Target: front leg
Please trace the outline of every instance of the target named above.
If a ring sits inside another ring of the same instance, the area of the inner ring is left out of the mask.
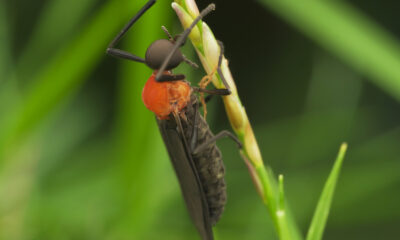
[[[230,91],[230,87],[227,82],[222,72],[221,66],[224,53],[224,46],[222,42],[218,40],[217,41],[220,48],[220,52],[217,66],[213,69],[211,73],[203,77],[200,82],[199,85],[201,88],[205,88],[211,81],[215,73],[216,71],[220,77],[222,82],[226,89]]]
[[[223,96],[230,95],[231,93],[230,89],[217,89],[209,90],[204,88],[192,87],[193,90],[200,93],[200,100],[202,104],[203,108],[204,119],[207,115],[207,110],[206,103],[208,100],[206,102],[206,98],[204,98],[204,93],[212,94],[207,97],[214,95],[218,95]]]
[[[149,0],[139,11],[124,27],[109,44],[106,50],[106,53],[114,57],[126,59],[138,62],[144,63],[145,61],[144,59],[133,54],[116,48],[115,47],[120,40],[126,33],[137,20],[157,1],[155,0]]]
[[[203,92],[216,95],[222,95],[222,96],[231,94],[230,86],[228,84],[222,72],[221,68],[224,51],[224,46],[222,42],[218,40],[218,44],[220,47],[220,52],[217,66],[214,69],[210,74],[202,78],[199,84],[200,88],[199,87],[198,92],[200,92],[200,100],[203,106],[204,114],[204,118],[206,118],[207,112],[206,102],[204,96]],[[226,88],[212,90],[208,90],[208,91],[205,89],[207,86],[211,81],[215,73],[216,70],[217,72],[220,77],[222,82],[225,87]]]
[[[192,89],[196,92],[203,93],[207,93],[213,95],[217,95],[224,96],[232,94],[230,93],[232,92],[228,89],[214,89],[210,90],[203,88],[196,87],[192,87]]]
[[[222,82],[224,85],[226,89],[230,90],[230,87],[225,79],[221,69],[221,66],[224,53],[224,46],[222,42],[222,41],[217,40],[218,44],[220,47],[220,51],[219,60],[218,62],[217,71],[220,77]]]
[[[186,79],[185,75],[181,74],[175,74],[177,75],[171,74],[165,74],[161,75],[158,79],[156,77],[156,81],[159,82],[166,82],[181,81]]]
[[[119,58],[130,60],[138,62],[145,63],[145,59],[144,59],[133,54],[122,50],[121,49],[111,48],[107,48],[106,51],[106,53],[114,57]]]

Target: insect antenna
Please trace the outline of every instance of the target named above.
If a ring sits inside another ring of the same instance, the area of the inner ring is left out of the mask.
[[[199,66],[194,62],[193,62],[184,55],[182,54],[184,61],[192,67],[194,68],[198,68]]]
[[[186,63],[195,68],[198,68],[198,65],[197,64],[193,62],[184,55],[182,54],[183,59]],[[162,29],[168,37],[169,40],[175,42],[174,37],[172,37],[172,36],[169,32],[165,26],[161,26]]]
[[[165,70],[169,62],[173,55],[176,51],[184,42],[191,31],[200,20],[209,13],[214,10],[215,10],[215,4],[210,4],[203,10],[202,11],[199,16],[196,17],[196,18],[188,28],[184,30],[184,31],[176,41],[173,47],[161,66],[156,76],[156,80],[159,80],[161,76]]]
[[[173,39],[172,35],[171,35],[165,26],[161,26],[162,29],[168,37],[168,38],[171,42]]]

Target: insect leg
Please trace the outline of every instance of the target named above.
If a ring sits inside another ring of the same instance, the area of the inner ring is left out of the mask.
[[[207,103],[216,95],[209,94],[211,95],[207,95],[204,99],[201,99],[204,101],[204,105],[202,101],[202,104],[201,106],[206,106],[206,102]],[[227,95],[229,95],[228,93]]]
[[[217,41],[217,42],[220,47],[220,52],[217,66],[210,74],[205,76],[200,82],[199,84],[201,88],[205,88],[211,81],[215,73],[216,70],[220,77],[220,78],[226,89],[230,90],[230,88],[227,82],[222,73],[221,66],[224,53],[224,46],[222,42],[218,40]]]
[[[214,143],[219,139],[223,137],[228,137],[235,141],[238,147],[239,148],[241,149],[242,148],[242,144],[237,137],[230,132],[226,130],[223,130],[214,136],[206,142],[196,147],[192,153],[195,155],[207,148],[209,145]]]
[[[125,51],[119,49],[113,48],[107,48],[106,53],[112,56],[119,58],[130,60],[143,63],[146,61],[142,58]]]
[[[194,107],[194,112],[193,127],[192,131],[191,140],[190,146],[192,151],[196,148],[197,138],[198,134],[197,129],[197,125],[198,119],[200,115],[198,113],[199,108],[199,104],[196,100],[196,102],[193,107]]]
[[[114,48],[115,46],[130,28],[156,1],[157,0],[149,0],[139,11],[124,27],[118,34],[110,43],[107,48],[106,53],[115,57],[117,57],[135,61],[144,63],[146,61],[142,58],[125,51],[118,49]]]
[[[224,85],[226,89],[230,90],[230,88],[227,82],[222,73],[221,67],[223,55],[224,55],[224,46],[222,42],[218,40],[217,39],[218,44],[220,47],[220,53],[218,62],[217,71],[220,77],[222,82]]]
[[[232,94],[230,93],[232,92],[228,89],[214,89],[210,90],[208,89],[196,87],[192,87],[192,89],[196,92],[207,93],[213,95],[220,95],[224,96]]]
[[[207,103],[211,100],[214,95],[208,95],[204,98],[204,102]]]
[[[204,98],[204,93],[212,94],[213,95],[220,95],[224,96],[232,94],[230,93],[232,92],[228,89],[217,89],[209,90],[204,88],[192,87],[193,90],[200,93],[200,100],[202,104],[203,108],[204,118],[206,118],[207,114],[206,102]],[[212,95],[208,95],[210,96]]]
[[[172,75],[168,74],[163,74],[165,75],[161,75],[159,79],[156,78],[156,81],[159,82],[178,81],[180,81],[185,79],[186,78],[185,75],[181,74]]]
[[[202,78],[199,84],[199,85],[201,89],[205,89],[206,87],[211,81],[215,73],[215,71],[217,71],[225,88],[217,89],[213,90],[214,94],[217,95],[229,95],[231,92],[230,88],[222,72],[221,67],[223,57],[224,53],[224,46],[222,42],[218,40],[217,39],[218,44],[220,47],[220,52],[217,67],[208,75]],[[206,91],[199,91],[200,93],[200,100],[203,106],[204,112],[204,117],[206,117],[207,112],[206,103],[203,92],[208,92]],[[217,94],[219,93],[224,93],[222,94]]]

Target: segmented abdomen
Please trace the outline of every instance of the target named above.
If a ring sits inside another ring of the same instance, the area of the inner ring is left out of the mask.
[[[192,155],[194,161],[203,187],[208,205],[210,218],[212,225],[215,225],[223,212],[227,197],[226,194],[226,184],[224,178],[225,174],[225,170],[222,158],[222,155],[215,142],[208,145],[205,149],[198,153]],[[191,120],[183,124],[185,129],[185,133],[188,140],[189,146],[192,138],[193,127],[197,127],[197,137],[195,146],[199,146],[208,141],[214,136],[207,123],[197,110],[197,112],[191,110],[186,112],[186,117]],[[194,114],[197,114],[196,126],[191,125],[195,117]],[[189,123],[189,125],[185,124]]]
[[[226,184],[224,179],[225,173],[225,169],[223,164],[222,155],[215,143],[213,144],[209,144],[207,148],[203,151],[193,156],[196,166],[199,172],[200,179],[201,179],[207,200],[209,209],[210,217],[211,221],[213,225],[218,221],[224,209],[226,202]],[[207,141],[214,136],[204,119],[200,116],[199,126],[197,126],[198,130],[198,146]]]

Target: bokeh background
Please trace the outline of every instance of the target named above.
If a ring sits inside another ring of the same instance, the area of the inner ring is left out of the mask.
[[[141,101],[141,90],[151,71],[144,65],[105,56],[106,45],[146,0],[35,0],[1,0],[0,5],[0,239],[11,240],[172,239],[199,239],[189,220],[176,180],[152,113],[146,110]],[[341,142],[348,141],[349,147],[335,196],[324,239],[398,239],[400,235],[400,104],[400,37],[399,4],[393,1],[354,0],[348,1],[291,1],[287,0],[231,1],[216,0],[217,10],[205,19],[219,39],[224,42],[231,69],[263,154],[264,161],[278,174],[284,174],[287,199],[302,232],[306,232],[324,182],[330,170]],[[273,225],[253,186],[245,166],[232,142],[223,139],[218,143],[224,155],[228,188],[228,203],[224,214],[216,229],[219,239],[277,239]],[[159,27],[165,24],[175,35],[182,30],[168,0],[160,0],[132,29],[119,46],[143,57],[149,42],[165,36]],[[209,105],[208,120],[214,132],[230,128],[220,100],[216,97]],[[182,65],[177,71],[184,73],[195,83],[204,75],[203,70],[194,70]],[[198,63],[191,46],[187,43],[184,52]],[[202,0],[197,3],[202,8],[211,2]]]

